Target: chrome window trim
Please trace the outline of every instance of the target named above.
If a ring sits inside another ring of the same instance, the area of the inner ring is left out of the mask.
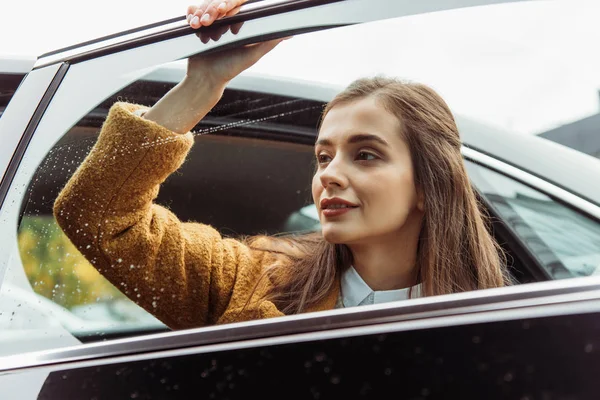
[[[350,330],[356,334],[368,334],[382,324],[389,324],[388,332],[395,330],[420,329],[436,327],[429,322],[442,319],[449,322],[445,326],[494,321],[497,316],[504,315],[514,319],[520,309],[531,317],[540,317],[591,312],[600,312],[600,276],[553,281],[414,299],[376,305],[333,310],[201,328],[156,334],[43,351],[11,356],[0,357],[0,372],[31,367],[75,362],[99,358],[128,356],[141,357],[136,354],[151,352],[154,356],[160,352],[167,352],[185,348],[197,349],[202,348],[232,349],[248,341],[264,340],[264,343],[275,343],[279,337],[305,337],[315,340],[336,337],[338,333]],[[591,311],[577,305],[586,302],[591,302],[595,305]],[[563,311],[556,313],[543,312],[556,306]]]
[[[522,2],[527,0],[449,0],[433,2],[416,2],[409,0],[397,0],[391,1],[371,0],[372,5],[362,0],[264,0],[241,6],[239,14],[216,22],[216,25],[236,22],[310,8],[318,8],[336,3],[346,3],[349,8],[361,2],[367,6],[362,8],[364,16],[354,18],[353,22],[342,21],[340,24],[364,22],[372,20],[367,14],[379,14],[378,8],[383,9],[392,7],[396,10],[402,7],[407,12],[400,13],[392,11],[388,14],[395,16],[403,16],[485,5],[518,2]],[[90,41],[51,52],[41,56],[34,68],[40,67],[61,61],[69,62],[69,58],[83,54],[96,51],[113,46],[137,46],[136,41],[151,39],[147,44],[151,44],[165,39],[164,34],[170,34],[174,37],[182,36],[194,31],[188,27],[184,14],[180,20],[171,19],[149,25],[144,29],[127,31],[106,36],[104,40]],[[120,47],[114,51],[121,51]]]
[[[186,26],[186,21],[182,20],[164,25],[162,25],[141,31],[113,38],[94,44],[86,45],[62,52],[39,58],[32,68],[36,69],[44,67],[85,52],[95,50],[102,47],[114,45],[129,40],[133,40],[142,37],[158,33],[167,30],[177,28],[181,28]]]
[[[184,14],[179,20],[171,19],[144,27],[138,30],[131,30],[106,36],[104,40],[96,40],[69,47],[49,53],[40,57],[33,68],[38,68],[58,62],[67,61],[71,58],[87,53],[95,52],[110,47],[131,44],[135,47],[136,41],[156,36],[152,42],[165,40],[161,35],[171,33],[181,37],[194,31],[188,25]],[[295,6],[299,8],[309,8],[333,2],[338,2],[344,0],[322,0],[318,1],[304,0],[263,0],[258,2],[243,5],[237,15],[217,21],[215,25],[238,22],[284,12],[290,7]],[[263,10],[267,12],[257,13]]]
[[[543,193],[549,196],[557,199],[571,206],[600,221],[600,207],[568,191],[538,177],[504,162],[470,148],[463,146],[461,152],[465,158],[476,163],[514,179]]]

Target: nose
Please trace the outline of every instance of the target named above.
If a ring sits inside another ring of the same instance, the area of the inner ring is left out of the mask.
[[[344,188],[348,186],[348,181],[346,173],[342,164],[341,157],[336,157],[328,163],[320,172],[320,176],[319,176],[321,183],[324,188],[333,187]]]

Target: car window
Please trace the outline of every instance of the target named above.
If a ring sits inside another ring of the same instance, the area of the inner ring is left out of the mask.
[[[310,201],[309,184],[311,178],[313,154],[311,145],[323,102],[232,88],[227,88],[219,103],[196,128],[196,141],[187,163],[163,184],[156,202],[167,206],[183,221],[201,221],[215,227],[225,236],[235,237],[307,230],[314,227],[314,221],[296,218]],[[158,69],[150,77],[136,81],[101,103],[82,119],[61,138],[43,160],[26,190],[18,231],[18,243],[24,270],[33,289],[32,302],[38,297],[50,300],[72,314],[80,324],[68,323],[70,332],[83,341],[160,331],[167,329],[162,323],[131,301],[99,274],[74,246],[58,226],[52,213],[52,205],[62,187],[87,155],[97,139],[97,135],[111,105],[123,98],[133,103],[150,106],[174,86],[174,82],[157,80],[163,71],[173,68],[183,74],[180,63]],[[211,135],[200,135],[204,131],[210,131]]]
[[[600,222],[572,209],[556,200],[511,178],[466,160],[470,176],[475,185],[500,218],[527,247],[553,279],[560,279],[594,275],[600,273]]]
[[[356,78],[380,73],[428,83],[446,98],[459,121],[477,121],[472,134],[501,125],[508,130],[512,124],[519,133],[532,134],[570,118],[549,112],[515,114],[523,109],[512,102],[522,98],[514,93],[521,83],[506,84],[507,76],[496,73],[494,60],[506,53],[508,44],[494,36],[487,47],[476,40],[482,32],[492,32],[505,21],[495,16],[498,11],[513,16],[512,8],[484,8],[480,15],[473,9],[396,19],[297,35],[254,66],[243,79],[233,81],[216,107],[196,128],[195,145],[185,163],[161,185],[156,202],[168,208],[183,221],[199,221],[212,225],[225,236],[239,238],[247,235],[314,231],[320,228],[311,202],[309,185],[314,168],[312,143],[323,106],[334,93]],[[186,59],[117,75],[124,83],[118,90],[94,99],[94,105],[68,129],[61,129],[54,137],[35,134],[33,156],[24,159],[25,171],[15,182],[20,198],[14,201],[20,208],[18,220],[7,223],[8,229],[16,230],[18,252],[11,256],[11,268],[1,287],[2,299],[9,299],[0,320],[2,328],[55,326],[60,335],[75,339],[67,344],[116,338],[167,330],[165,325],[136,305],[100,275],[69,241],[53,219],[52,207],[58,193],[92,148],[110,106],[119,100],[151,106],[184,75]],[[536,225],[535,210],[513,202],[512,206],[541,240],[527,242],[554,278],[585,275],[597,265],[597,251],[579,244],[581,258],[570,257],[553,248],[551,230]],[[577,225],[592,237],[598,234],[585,218],[565,207],[573,222],[559,216],[561,227]],[[512,77],[526,83],[537,73],[536,63],[523,70],[515,60]],[[470,63],[448,50],[453,43],[466,43],[465,53],[486,65]],[[551,74],[553,90],[557,81],[568,82],[573,72],[558,68]],[[391,51],[380,37],[395,37],[399,51]],[[138,55],[111,54],[124,66]],[[523,18],[531,14],[531,9],[524,7],[516,9]],[[487,71],[497,78],[489,88],[484,83],[492,82],[481,71]],[[83,74],[84,62],[70,67]],[[461,27],[452,37],[446,26]],[[10,340],[27,339],[26,335],[13,334]],[[462,124],[461,133],[466,133],[474,125]],[[570,115],[581,115],[587,105]],[[201,45],[191,34],[189,40]],[[569,93],[573,99],[580,94]]]
[[[11,73],[0,73],[0,117],[1,117],[9,102],[12,97],[17,89],[23,78],[25,74]]]
[[[67,346],[76,344],[165,331],[166,325],[125,296],[120,285],[109,283],[90,263],[66,236],[53,217],[53,206],[58,194],[93,148],[110,106],[119,101],[151,106],[185,76],[186,59],[132,73],[121,78],[130,82],[98,103],[58,138],[40,160],[29,178],[21,179],[27,184],[15,184],[22,195],[17,223],[17,257],[12,257],[0,286],[0,341],[14,344],[0,347],[0,356],[30,350]],[[215,228],[225,237],[240,239],[253,235],[304,232],[315,228],[314,221],[295,218],[310,201],[310,184],[313,168],[313,145],[317,125],[324,105],[323,87],[302,85],[293,80],[278,79],[250,73],[233,81],[226,89],[220,101],[194,130],[195,143],[185,164],[163,184],[155,202],[174,212],[181,221],[199,221]],[[202,48],[202,42],[192,34],[192,41],[196,48]],[[26,156],[24,164],[29,168],[31,159]],[[24,335],[28,330],[41,335]],[[39,134],[33,141],[44,142]],[[298,94],[294,88],[302,88]]]

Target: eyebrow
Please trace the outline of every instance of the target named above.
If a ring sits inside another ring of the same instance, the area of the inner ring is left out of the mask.
[[[376,142],[384,146],[388,146],[388,142],[378,136],[371,134],[366,134],[357,134],[352,136],[348,139],[347,143],[351,144],[365,142]],[[315,144],[316,145],[328,146],[332,146],[332,142],[328,139],[318,139]]]

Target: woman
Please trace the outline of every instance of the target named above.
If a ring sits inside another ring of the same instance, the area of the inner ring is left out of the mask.
[[[451,113],[444,101],[429,87],[385,78],[362,79],[353,83],[325,108],[315,147],[317,165],[311,189],[322,227],[320,234],[284,237],[256,237],[243,241],[223,238],[209,225],[180,222],[170,211],[153,203],[162,182],[182,164],[193,142],[190,131],[218,101],[227,83],[281,42],[277,40],[188,60],[187,76],[150,109],[120,102],[112,106],[97,143],[56,200],[54,212],[61,227],[90,262],[119,289],[172,328],[186,328],[396,300],[502,286],[508,281],[497,246],[487,231],[463,165],[457,128]],[[213,1],[188,10],[190,26],[208,25],[221,15],[232,14],[242,0],[220,6]]]

